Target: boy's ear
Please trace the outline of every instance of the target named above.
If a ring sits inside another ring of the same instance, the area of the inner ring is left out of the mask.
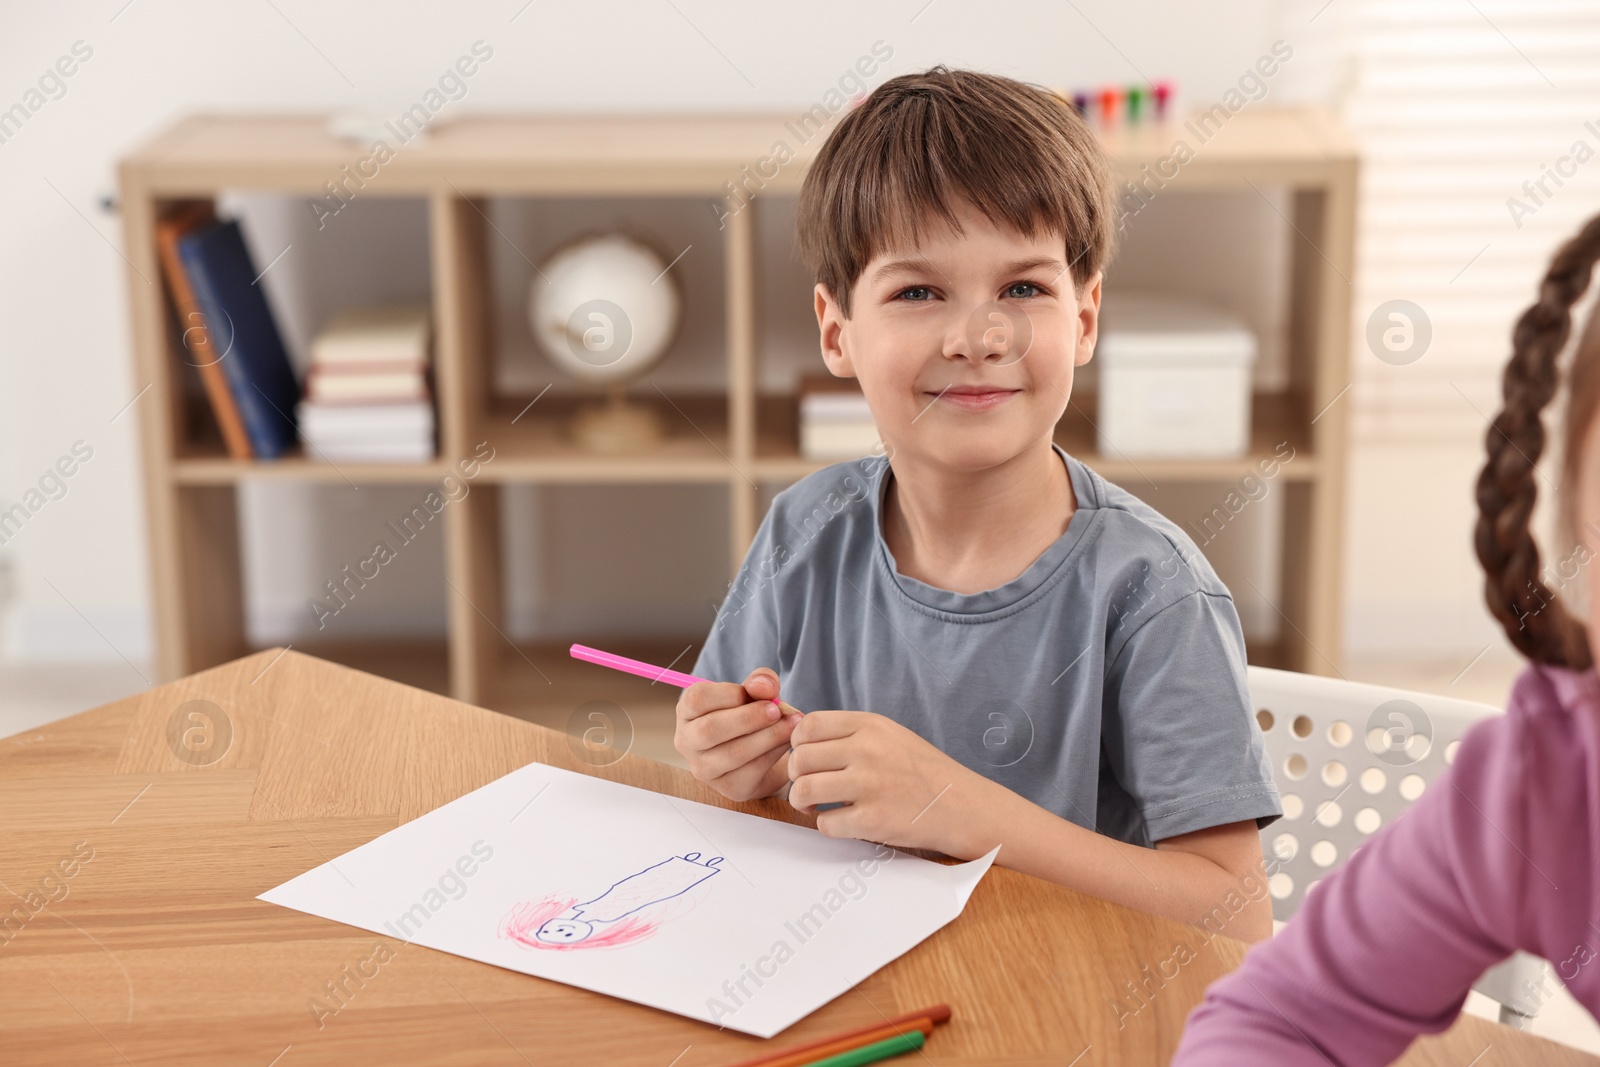
[[[821,354],[830,372],[837,377],[855,377],[855,372],[843,336],[843,327],[846,321],[837,302],[824,283],[817,283],[814,292],[815,310],[819,326]]]
[[[1098,335],[1099,314],[1102,291],[1103,272],[1097,272],[1085,285],[1083,294],[1078,300],[1078,337],[1074,357],[1075,366],[1082,366],[1091,361]]]

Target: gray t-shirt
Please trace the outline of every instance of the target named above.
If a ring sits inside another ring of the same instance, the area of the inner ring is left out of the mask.
[[[938,588],[899,573],[882,534],[882,501],[892,473],[887,457],[874,456],[825,467],[777,494],[718,613],[692,673],[719,681],[741,681],[758,665],[777,671],[784,700],[802,710],[843,709],[877,712],[907,727],[954,759],[1071,822],[1139,846],[1208,827],[1254,818],[1263,827],[1283,810],[1248,697],[1244,640],[1231,596],[1190,539],[1171,521],[1054,446],[1068,468],[1078,507],[1064,533],[1016,579],[973,595]]]

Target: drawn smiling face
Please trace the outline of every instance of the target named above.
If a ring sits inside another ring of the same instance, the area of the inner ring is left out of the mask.
[[[566,944],[581,941],[587,938],[593,931],[592,924],[581,920],[563,919],[550,919],[540,926],[535,935],[539,941],[552,944]]]

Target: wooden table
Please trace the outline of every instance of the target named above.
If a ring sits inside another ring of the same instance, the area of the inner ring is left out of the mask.
[[[257,894],[534,760],[710,804],[805,823],[782,802],[732,805],[675,767],[627,755],[599,767],[563,734],[302,655],[269,650],[0,742],[0,876],[21,908],[0,931],[0,1063],[88,1066],[137,1064],[612,1064],[645,1067],[712,1067],[942,1001],[955,1009],[924,1050],[927,1063],[972,1065],[1164,1064],[1205,985],[1238,964],[1244,946],[1218,937],[1122,1023],[1115,1003],[1184,940],[1198,945],[1200,932],[997,867],[984,878],[959,920],[769,1043],[608,997],[397,941],[255,900]],[[1598,1064],[1598,1060],[1465,1016],[1448,1034],[1413,1046],[1407,1064]],[[326,985],[371,960],[379,941],[393,954],[340,1002]],[[337,1011],[319,1020],[313,999]]]

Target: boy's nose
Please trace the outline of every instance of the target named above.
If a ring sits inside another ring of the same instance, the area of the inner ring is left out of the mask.
[[[960,357],[976,362],[1005,366],[1022,358],[1031,346],[1033,338],[1032,323],[1025,310],[995,301],[988,301],[974,307],[966,316],[958,329],[953,329],[945,336],[944,355],[953,358]]]

